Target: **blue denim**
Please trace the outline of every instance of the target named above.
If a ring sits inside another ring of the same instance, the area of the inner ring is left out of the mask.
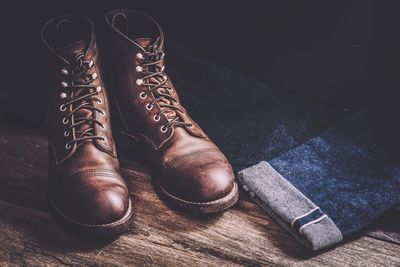
[[[326,214],[333,220],[344,236],[348,235],[363,228],[386,211],[400,202],[400,167],[398,159],[383,159],[376,150],[376,146],[380,146],[379,140],[375,140],[371,130],[371,116],[365,111],[361,111],[340,122],[322,134],[295,148],[269,161],[272,167],[313,202]]]
[[[266,160],[279,174],[298,190],[320,210],[298,220],[292,227],[296,231],[303,225],[324,215],[333,222],[336,227],[327,227],[331,233],[326,233],[320,228],[316,228],[319,233],[309,233],[308,239],[309,247],[316,250],[333,245],[366,226],[386,211],[400,202],[400,164],[398,154],[400,135],[399,127],[394,124],[400,114],[400,109],[384,109],[388,106],[395,107],[396,103],[389,104],[386,100],[380,102],[376,98],[370,103],[362,103],[352,110],[304,100],[274,89],[241,74],[197,58],[175,43],[173,68],[169,70],[180,93],[182,101],[192,116],[204,129],[228,157],[237,173]],[[272,209],[262,198],[258,198],[258,204],[279,221],[282,221]],[[242,183],[253,194],[252,188],[256,183]],[[278,192],[266,189],[264,191],[275,197]],[[337,226],[341,234],[334,233]],[[300,207],[292,206],[294,211]]]

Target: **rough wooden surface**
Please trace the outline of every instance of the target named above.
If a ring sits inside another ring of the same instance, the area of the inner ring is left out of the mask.
[[[58,265],[79,266],[84,265],[107,266],[143,266],[147,265],[164,266],[295,266],[319,266],[323,265],[336,266],[400,266],[400,246],[396,244],[396,232],[374,226],[374,231],[354,237],[336,248],[319,253],[313,253],[305,249],[251,202],[242,191],[238,205],[223,214],[205,217],[193,217],[171,210],[162,203],[152,189],[150,176],[146,167],[126,160],[122,160],[123,172],[130,188],[135,212],[135,220],[129,232],[116,239],[103,242],[84,240],[74,235],[57,225],[47,211],[46,196],[47,174],[47,143],[45,137],[34,132],[14,127],[1,127],[0,136],[0,266],[51,266]],[[394,238],[395,242],[387,242],[382,233]],[[396,230],[389,218],[386,223]]]

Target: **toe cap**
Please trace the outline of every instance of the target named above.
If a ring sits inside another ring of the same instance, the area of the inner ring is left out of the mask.
[[[218,161],[211,161],[207,159],[198,159],[196,160],[188,161],[176,168],[168,170],[164,173],[160,175],[159,182],[163,189],[170,194],[187,201],[196,202],[209,202],[223,198],[231,192],[234,186],[234,176],[229,163]]]
[[[119,220],[124,217],[129,207],[129,194],[127,188],[122,179],[115,174],[95,173],[88,175],[77,174],[59,179],[58,183],[52,187],[51,198],[54,206],[66,217],[81,224],[98,225],[108,224]]]

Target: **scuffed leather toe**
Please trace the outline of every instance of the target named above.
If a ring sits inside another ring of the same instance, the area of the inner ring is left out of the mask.
[[[129,203],[129,194],[123,181],[117,174],[109,172],[93,172],[90,174],[76,174],[69,177],[64,177],[58,181],[57,188],[52,190],[54,192],[51,197],[52,203],[59,213],[71,220],[81,224],[94,225],[103,225],[115,222],[123,218],[128,211]]]
[[[178,198],[191,202],[200,202],[198,203],[214,201],[223,198],[232,191],[234,184],[234,176],[229,165],[224,162],[217,161],[213,162],[206,158],[187,161],[175,168],[169,169],[160,175],[160,186],[168,193]]]

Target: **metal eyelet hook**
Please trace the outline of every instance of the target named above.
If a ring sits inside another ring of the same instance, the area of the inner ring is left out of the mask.
[[[68,87],[68,83],[64,81],[63,82],[62,80],[61,85],[63,88],[67,88]]]
[[[148,110],[152,110],[153,108],[153,104],[152,106],[149,102],[146,106],[147,111]]]
[[[140,98],[142,99],[146,99],[147,98],[147,94],[145,92],[141,92],[139,95]]]
[[[137,59],[142,59],[140,60],[144,59],[144,55],[141,53],[137,53],[136,56]]]
[[[165,52],[164,51],[160,51],[160,59],[164,59],[165,55]]]
[[[164,125],[160,127],[160,131],[163,133],[167,132],[168,130],[167,126],[166,128],[165,125]]]
[[[143,80],[141,79],[137,79],[136,82],[137,85],[140,86],[143,84]]]
[[[135,71],[139,73],[143,72],[143,67],[141,66],[136,66]]]

